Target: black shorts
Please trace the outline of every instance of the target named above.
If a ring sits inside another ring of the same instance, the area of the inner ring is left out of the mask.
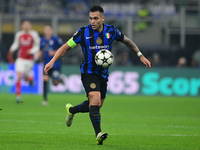
[[[96,74],[81,74],[81,79],[87,95],[88,97],[88,93],[92,91],[99,91],[101,95],[101,99],[105,99],[107,92],[107,82],[108,80]]]

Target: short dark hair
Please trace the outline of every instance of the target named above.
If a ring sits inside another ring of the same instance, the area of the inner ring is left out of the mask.
[[[93,6],[92,8],[91,6],[90,12],[94,12],[99,11],[100,13],[104,13],[104,11],[102,7],[100,6]]]

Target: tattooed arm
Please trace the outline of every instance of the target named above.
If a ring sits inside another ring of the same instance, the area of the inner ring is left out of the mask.
[[[139,52],[140,52],[139,49],[136,44],[127,37],[124,35],[124,38],[122,42],[132,51],[136,54]]]
[[[145,65],[146,65],[147,68],[151,68],[151,64],[148,59],[146,59],[140,51],[136,44],[127,37],[124,35],[124,38],[122,42],[133,52],[136,54],[137,54],[138,57],[140,57],[140,61]]]

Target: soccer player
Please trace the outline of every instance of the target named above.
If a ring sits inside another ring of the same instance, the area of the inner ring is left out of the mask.
[[[16,99],[17,103],[20,103],[21,99],[21,82],[20,82],[24,74],[25,76],[25,81],[29,82],[31,86],[32,84],[33,86],[33,77],[31,73],[34,63],[34,59],[39,49],[40,39],[39,35],[36,31],[32,30],[31,29],[31,22],[27,20],[24,20],[22,24],[22,30],[16,33],[15,36],[14,41],[10,48],[8,56],[10,57],[8,58],[12,58],[13,52],[19,49],[18,56],[15,62],[16,71],[17,73],[16,92]]]
[[[45,25],[44,30],[44,35],[41,39],[40,48],[39,56],[44,58],[44,65],[46,65],[53,57],[56,52],[56,50],[60,48],[62,45],[63,44],[62,39],[57,36],[53,36],[53,32],[52,27],[51,25]],[[61,61],[59,60],[57,60],[54,64],[53,68],[50,71],[49,69],[49,74],[44,74],[43,77],[43,100],[42,104],[43,106],[47,106],[48,104],[47,100],[48,86],[48,82],[50,77],[52,78],[53,84],[54,85],[56,86],[57,85],[61,82],[63,82],[63,81],[60,76],[61,68]]]
[[[49,63],[45,66],[44,71],[46,74],[53,66],[55,61],[56,61],[61,57],[69,50],[78,44],[81,45],[84,56],[84,60],[81,64],[80,71],[81,69],[81,79],[84,87],[87,94],[88,100],[85,101],[78,105],[74,106],[70,104],[66,104],[66,109],[67,113],[66,122],[67,126],[71,126],[74,114],[81,112],[89,112],[90,119],[94,128],[96,136],[97,145],[102,145],[104,140],[106,139],[108,135],[106,132],[102,132],[100,123],[101,121],[100,109],[103,105],[106,96],[107,90],[107,83],[109,74],[108,69],[110,68],[103,68],[95,64],[95,54],[101,49],[106,49],[111,51],[111,45],[114,40],[119,41],[123,43],[140,58],[140,60],[147,68],[151,68],[151,63],[145,58],[138,48],[134,42],[124,35],[117,29],[114,26],[105,24],[103,23],[105,18],[104,15],[104,10],[99,6],[93,6],[90,10],[89,14],[89,18],[90,24],[81,28],[74,34],[72,38],[67,41],[56,53]]]

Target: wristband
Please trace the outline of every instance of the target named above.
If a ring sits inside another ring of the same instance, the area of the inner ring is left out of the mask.
[[[143,54],[139,51],[137,54],[138,57],[143,56]]]

